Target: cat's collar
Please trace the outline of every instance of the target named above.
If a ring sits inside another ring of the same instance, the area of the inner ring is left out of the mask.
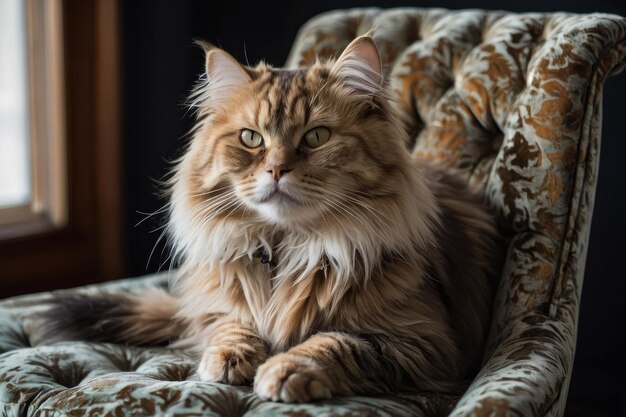
[[[269,264],[270,267],[274,268],[277,266],[275,261],[272,259],[270,254],[265,247],[261,246],[255,252],[253,256],[256,258],[259,258],[262,264]]]

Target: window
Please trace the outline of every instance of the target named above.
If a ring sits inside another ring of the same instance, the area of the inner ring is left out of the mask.
[[[11,207],[21,206],[30,200],[31,192],[29,166],[30,168],[28,132],[28,93],[26,71],[26,29],[23,3],[18,0],[0,0],[0,60],[5,64],[0,67],[0,208],[5,209]],[[0,217],[2,221],[7,221],[6,213],[3,209],[4,216]]]
[[[16,236],[63,226],[66,219],[64,103],[63,88],[63,45],[61,3],[57,0],[46,1],[0,0],[0,53],[3,64],[0,68],[0,237]]]
[[[76,286],[121,277],[123,273],[120,202],[119,104],[117,56],[117,2],[108,0],[0,0],[0,155],[0,293],[0,298],[16,294]]]

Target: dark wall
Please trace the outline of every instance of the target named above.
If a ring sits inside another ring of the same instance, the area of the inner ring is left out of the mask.
[[[626,150],[626,107],[623,102],[626,91],[626,72],[607,80],[604,89],[602,139],[600,157],[600,166],[582,296],[576,357],[569,397],[583,404],[597,404],[597,408],[604,410],[610,415],[626,416],[626,270],[624,266],[626,245],[624,240],[626,232],[626,165],[623,160]]]
[[[159,215],[133,227],[146,216],[137,212],[149,213],[159,209],[165,202],[155,196],[159,189],[157,183],[169,170],[169,161],[180,155],[186,133],[192,126],[192,116],[186,112],[183,102],[203,67],[203,57],[200,50],[191,46],[193,39],[204,39],[224,48],[243,62],[257,63],[261,58],[280,66],[285,60],[298,28],[309,18],[325,10],[364,6],[402,6],[503,9],[519,12],[564,10],[581,13],[599,11],[626,15],[626,2],[602,0],[594,1],[478,1],[470,5],[463,1],[363,1],[343,0],[307,2],[284,1],[269,3],[235,0],[221,2],[203,1],[128,0],[120,2],[122,15],[122,52],[126,217],[128,273],[137,275],[167,267],[167,251],[162,244],[156,244],[161,232]],[[626,291],[625,273],[621,262],[625,246],[621,235],[626,232],[626,165],[622,161],[626,151],[623,97],[626,92],[626,73],[609,80],[605,87],[603,140],[601,154],[601,165],[583,295],[577,356],[570,394],[571,407],[569,415],[574,415],[575,409],[592,408],[610,416],[626,415],[626,404],[622,398],[626,393],[626,340],[623,321],[626,316],[623,295]]]

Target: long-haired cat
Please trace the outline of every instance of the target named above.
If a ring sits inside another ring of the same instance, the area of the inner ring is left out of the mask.
[[[179,276],[170,293],[156,289],[141,295],[103,295],[93,298],[59,297],[49,315],[66,337],[139,344],[170,343],[202,352],[197,372],[201,379],[232,384],[252,384],[260,398],[290,402],[301,402],[336,396],[406,390],[446,390],[471,376],[479,364],[489,323],[498,243],[494,218],[460,180],[431,162],[413,159],[406,148],[407,136],[385,93],[379,54],[372,38],[365,36],[355,39],[336,61],[318,62],[308,68],[284,71],[262,63],[252,69],[241,65],[225,51],[206,45],[206,77],[191,99],[199,117],[190,145],[175,169],[171,185],[168,232],[180,264]]]

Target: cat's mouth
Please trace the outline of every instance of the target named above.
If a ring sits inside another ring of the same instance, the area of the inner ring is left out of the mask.
[[[268,193],[258,200],[258,204],[275,203],[279,204],[282,203],[297,204],[301,204],[301,201],[294,196],[283,188],[276,187]]]

